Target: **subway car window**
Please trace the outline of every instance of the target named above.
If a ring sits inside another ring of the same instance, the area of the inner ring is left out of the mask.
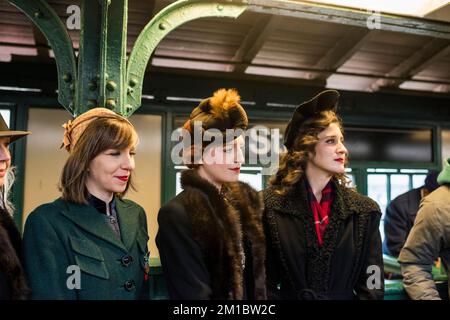
[[[389,203],[398,196],[414,188],[418,188],[424,185],[426,174],[429,170],[419,169],[383,169],[369,168],[367,171],[368,196],[377,202],[380,207],[382,215],[380,230],[382,238],[384,240],[384,230],[383,226],[386,209]]]
[[[346,144],[348,149],[351,150],[350,157],[350,161],[370,161],[399,163],[404,162],[410,163],[411,162],[430,163],[434,161],[433,154],[432,129],[398,129],[370,128],[346,127]]]
[[[444,159],[450,157],[450,129],[445,129],[441,131],[441,140],[442,152],[441,150],[442,158]]]
[[[10,127],[10,121],[11,111],[8,109],[0,109],[0,112],[4,120],[8,127]]]

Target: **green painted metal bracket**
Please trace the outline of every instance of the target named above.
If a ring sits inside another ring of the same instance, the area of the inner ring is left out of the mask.
[[[113,1],[107,0],[96,1],[82,0],[81,14],[83,23],[80,35],[80,46],[78,70],[79,102],[74,113],[75,116],[95,107],[101,106],[109,108],[120,114],[124,114],[124,101],[126,93],[124,88],[126,69],[126,44],[128,0],[117,0]]]
[[[69,112],[73,113],[75,104],[77,105],[75,100],[76,96],[76,61],[71,39],[64,25],[55,12],[44,0],[9,0],[9,2],[25,13],[44,34],[53,50],[58,70],[58,100]]]
[[[100,72],[98,62],[100,58],[100,38],[101,20],[98,18],[100,14],[100,8],[97,1],[82,1],[81,6],[81,16],[83,23],[80,33],[78,61],[78,76],[77,87],[78,103],[75,107],[73,115],[76,116],[82,113],[86,109],[98,107],[98,82]]]
[[[107,73],[107,61],[108,47],[107,43],[108,37],[108,17],[109,5],[111,4],[111,0],[101,0],[99,1],[101,8],[101,18],[100,41],[100,58],[98,62],[99,68],[98,102],[98,106],[105,106],[106,99],[105,97],[106,85],[106,81],[109,75]]]
[[[191,0],[180,0],[168,6],[158,13],[144,28],[137,39],[129,58],[127,73],[127,94],[125,110],[126,116],[130,116],[141,104],[142,87],[145,71],[151,55],[160,41],[170,32],[182,24],[199,18],[208,17],[224,17],[237,18],[248,8],[244,1],[234,2],[230,2]]]
[[[127,17],[128,0],[115,0],[111,2],[109,9],[109,17],[107,22],[108,34],[107,39],[106,72],[108,76],[105,83],[105,106],[120,114],[126,114],[125,105],[125,99],[127,91],[125,84],[126,71],[127,53]]]

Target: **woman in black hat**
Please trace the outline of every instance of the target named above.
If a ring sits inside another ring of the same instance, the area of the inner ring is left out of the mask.
[[[185,132],[190,136],[196,132],[196,125],[202,141],[193,141],[185,149],[184,156],[189,169],[182,172],[181,183],[184,190],[161,208],[158,215],[159,229],[156,240],[171,299],[266,299],[264,262],[265,258],[264,234],[261,220],[262,208],[262,201],[256,191],[246,184],[237,182],[241,165],[244,159],[241,149],[245,140],[236,132],[230,137],[225,134],[227,130],[245,130],[248,124],[247,115],[239,103],[240,97],[236,91],[222,89],[215,92],[213,97],[203,100],[198,107],[194,109],[184,126]]]
[[[2,116],[0,114],[0,300],[22,299],[26,299],[29,291],[26,282],[24,272],[21,261],[22,259],[22,252],[21,248],[22,244],[21,237],[11,216],[13,209],[11,204],[8,199],[8,194],[14,180],[14,176],[11,166],[11,155],[9,149],[9,144],[16,140],[29,134],[31,132],[9,130]]]
[[[271,186],[264,191],[265,212],[264,217],[268,245],[267,254],[267,272],[269,298],[294,299],[382,299],[384,291],[383,278],[383,265],[379,227],[381,214],[378,205],[372,200],[347,187],[348,181],[345,175],[345,168],[348,158],[348,152],[345,147],[341,121],[335,112],[337,107],[339,92],[332,90],[327,90],[299,106],[295,111],[285,132],[285,144],[288,151],[281,159],[278,171],[271,179]]]

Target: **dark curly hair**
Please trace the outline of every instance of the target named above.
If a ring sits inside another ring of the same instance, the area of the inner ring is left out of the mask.
[[[321,112],[315,116],[306,120],[299,129],[296,139],[292,148],[280,156],[280,162],[278,170],[269,180],[269,185],[279,187],[278,192],[285,195],[297,182],[301,180],[305,173],[306,165],[309,159],[310,154],[315,155],[315,148],[319,140],[317,135],[333,123],[337,123],[343,133],[342,119],[334,112],[328,110]],[[332,177],[340,182],[341,185],[348,186],[349,180],[344,174],[336,174]]]

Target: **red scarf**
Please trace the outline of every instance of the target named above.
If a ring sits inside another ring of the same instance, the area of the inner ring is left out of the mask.
[[[323,237],[327,224],[328,226],[329,221],[328,217],[330,213],[332,202],[333,204],[333,191],[331,181],[328,183],[322,191],[322,196],[320,204],[316,198],[307,180],[306,183],[309,203],[313,214],[316,232],[318,241],[321,247],[323,243]]]

